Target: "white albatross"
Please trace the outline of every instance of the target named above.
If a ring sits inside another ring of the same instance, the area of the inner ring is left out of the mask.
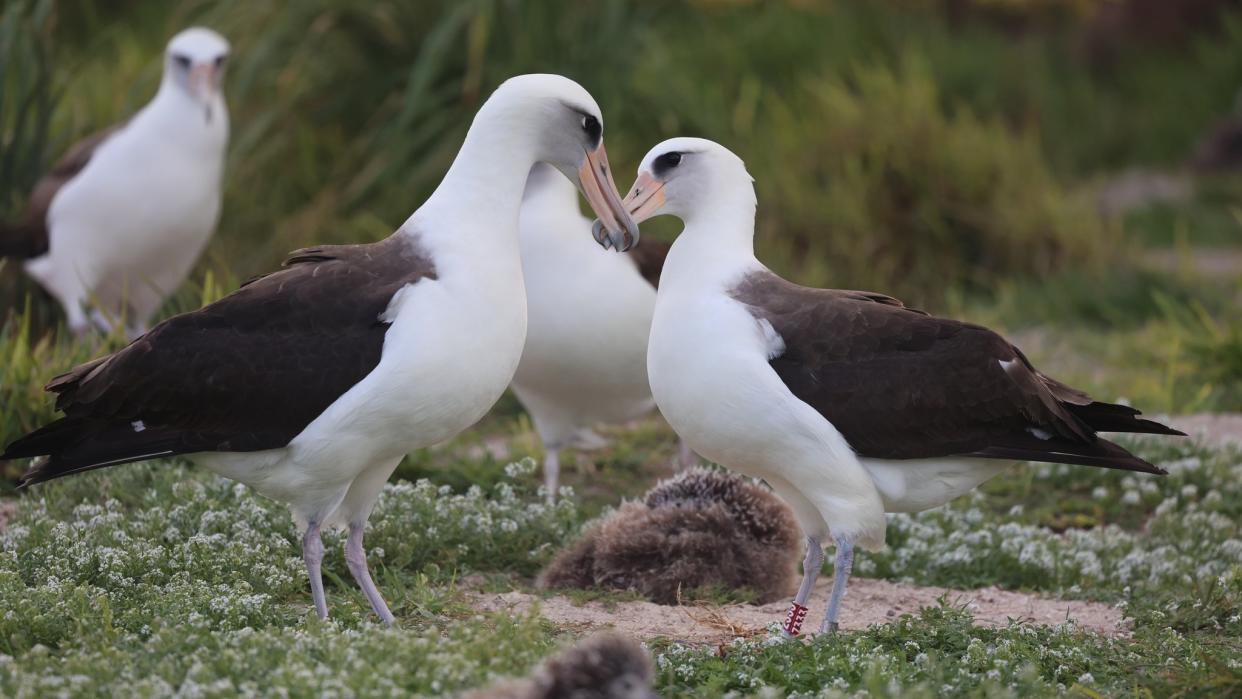
[[[600,107],[580,85],[557,75],[526,75],[504,82],[480,109],[453,164],[434,193],[392,236],[373,244],[312,247],[292,254],[283,269],[251,282],[214,304],[164,321],[124,349],[78,367],[48,383],[65,416],[11,443],[0,459],[38,457],[23,477],[23,486],[106,466],[178,454],[288,504],[303,531],[302,544],[316,612],[328,615],[321,575],[323,526],[346,526],[345,562],[377,615],[388,624],[395,620],[368,573],[362,539],[366,521],[382,487],[405,454],[451,437],[480,419],[509,385],[522,352],[527,314],[516,228],[523,189],[533,163],[548,162],[577,183],[611,231],[611,244],[624,249],[637,239],[638,231],[622,207],[606,163]]]
[[[627,422],[650,412],[655,406],[648,384],[646,358],[649,331],[656,298],[656,286],[668,243],[652,239],[625,255],[601,250],[591,239],[592,222],[579,212],[577,194],[570,182],[542,163],[531,170],[523,199],[519,228],[522,262],[527,294],[528,330],[524,350],[511,388],[529,413],[546,452],[543,464],[546,498],[553,502],[559,489],[559,452],[566,448],[594,449],[606,443],[591,427]],[[601,286],[610,290],[604,298],[591,293]]]
[[[36,185],[32,193],[24,222],[0,226],[0,255],[27,258],[24,270],[62,304],[70,331],[84,333],[93,322],[106,332],[116,323],[127,322],[130,337],[141,334],[166,297],[182,284],[216,228],[221,205],[221,184],[229,132],[229,118],[221,87],[230,44],[209,28],[186,28],[170,40],[165,53],[163,77],[155,98],[127,121],[74,145]]]
[[[648,370],[655,402],[675,431],[694,449],[711,461],[764,480],[791,506],[808,542],[804,579],[785,621],[785,633],[796,636],[807,613],[807,600],[823,560],[822,541],[835,542],[834,583],[821,633],[835,631],[855,545],[873,549],[884,545],[887,512],[910,512],[936,507],[968,491],[1020,460],[1081,464],[1158,474],[1165,472],[1096,435],[1097,431],[1182,434],[1158,423],[1140,419],[1133,408],[1099,402],[1038,372],[1015,346],[984,327],[927,315],[879,293],[805,288],[778,277],[755,258],[753,244],[756,199],[752,181],[741,160],[721,145],[701,139],[679,138],[663,142],[647,154],[625,203],[637,222],[662,213],[679,217],[685,223],[665,262],[650,336]]]

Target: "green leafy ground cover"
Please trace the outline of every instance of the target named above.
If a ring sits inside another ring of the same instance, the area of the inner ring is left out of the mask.
[[[133,689],[143,696],[261,694],[280,688],[291,696],[453,692],[527,670],[544,655],[579,632],[530,618],[477,613],[467,605],[458,585],[464,575],[492,576],[492,585],[529,590],[533,574],[587,519],[573,499],[547,508],[538,494],[532,461],[493,467],[496,485],[459,492],[431,480],[394,482],[385,490],[367,532],[368,553],[400,624],[393,630],[374,624],[365,600],[352,584],[335,539],[330,541],[326,569],[332,620],[321,623],[310,610],[295,530],[285,508],[224,479],[173,462],[123,467],[43,486],[20,501],[0,542],[0,694],[35,697],[54,690],[69,696],[109,695]],[[1063,466],[1021,466],[991,482],[977,494],[932,512],[891,517],[888,552],[860,556],[856,573],[919,584],[970,587],[990,585],[1121,605],[1132,633],[1110,638],[1070,626],[1042,627],[1016,623],[1001,629],[971,626],[968,612],[945,605],[862,631],[802,644],[759,638],[707,649],[654,638],[660,689],[670,696],[819,696],[822,689],[890,695],[1058,695],[1074,687],[1109,695],[1140,692],[1225,696],[1242,689],[1242,453],[1182,441],[1135,444],[1141,454],[1171,471],[1166,479]],[[631,494],[656,473],[602,455],[595,474],[571,474],[574,482],[596,478],[629,484]]]

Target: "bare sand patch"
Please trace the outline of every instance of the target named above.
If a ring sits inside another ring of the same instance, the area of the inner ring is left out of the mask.
[[[516,591],[504,593],[468,593],[472,606],[481,611],[525,613],[537,606],[542,617],[555,624],[582,630],[610,627],[643,639],[664,638],[690,643],[717,644],[739,637],[766,635],[769,624],[782,620],[789,601],[764,605],[664,606],[645,601],[604,602],[593,601],[580,604],[564,596],[541,597]],[[1004,626],[1012,619],[1043,625],[1056,625],[1071,619],[1085,629],[1112,636],[1127,631],[1121,611],[1106,604],[1052,599],[1030,594],[990,588],[967,591],[909,585],[874,579],[852,578],[842,606],[841,625],[844,630],[860,630],[871,624],[890,622],[902,614],[937,605],[942,595],[954,606],[964,606],[974,615],[975,623],[982,626]],[[830,581],[820,580],[812,599],[804,633],[816,631],[825,611]]]
[[[1230,444],[1242,445],[1242,413],[1203,413],[1195,414],[1168,417],[1167,424],[1185,432],[1193,437],[1201,437],[1211,444],[1220,445]]]

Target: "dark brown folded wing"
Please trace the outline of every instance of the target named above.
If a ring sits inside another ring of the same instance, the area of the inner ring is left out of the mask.
[[[430,262],[400,236],[374,244],[312,248],[292,254],[285,269],[252,281],[226,297],[199,310],[171,318],[120,351],[81,366],[55,379],[48,385],[65,417],[12,443],[2,458],[50,455],[47,466],[26,476],[29,483],[81,470],[161,455],[210,451],[253,451],[283,446],[378,364],[388,323],[381,317],[400,288],[436,275]]]
[[[1138,410],[1094,401],[1082,393],[1041,375],[1018,350],[999,335],[981,326],[932,316],[907,308],[891,297],[865,292],[814,289],[798,286],[765,271],[750,275],[733,290],[733,296],[750,308],[757,319],[770,323],[785,345],[770,364],[792,393],[826,417],[860,455],[874,458],[909,459],[961,455],[1076,463],[1158,472],[1156,468],[1095,436],[1096,429],[1179,434],[1160,424],[1137,418]]]

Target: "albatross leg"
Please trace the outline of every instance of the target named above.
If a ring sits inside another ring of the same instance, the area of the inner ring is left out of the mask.
[[[328,615],[326,600],[321,573],[321,569],[324,553],[324,549],[320,534],[320,522],[309,522],[303,537],[303,556],[309,576],[313,599],[317,614],[322,619],[326,619]]]
[[[824,556],[821,544],[817,538],[809,536],[806,539],[807,551],[803,565],[804,571],[802,582],[788,613],[781,632],[785,637],[790,638],[797,636],[808,610],[807,603],[821,569]]]
[[[553,445],[545,445],[545,456],[543,467],[546,495],[546,502],[550,505],[555,503],[557,497],[559,485],[559,473],[560,469],[559,454],[560,450],[559,446]]]
[[[354,522],[349,525],[349,530],[344,549],[345,558],[348,567],[355,580],[366,596],[373,610],[385,624],[390,626],[395,623],[395,619],[373,581],[369,573],[363,541],[363,531],[365,527],[365,522]]]
[[[853,557],[853,542],[846,538],[842,537],[836,539],[836,556],[834,562],[834,579],[828,609],[819,633],[837,633],[839,627],[838,622],[841,603],[852,567]]]
[[[699,464],[699,457],[689,446],[684,439],[678,438],[678,451],[675,464],[676,470],[680,472],[691,468]]]

